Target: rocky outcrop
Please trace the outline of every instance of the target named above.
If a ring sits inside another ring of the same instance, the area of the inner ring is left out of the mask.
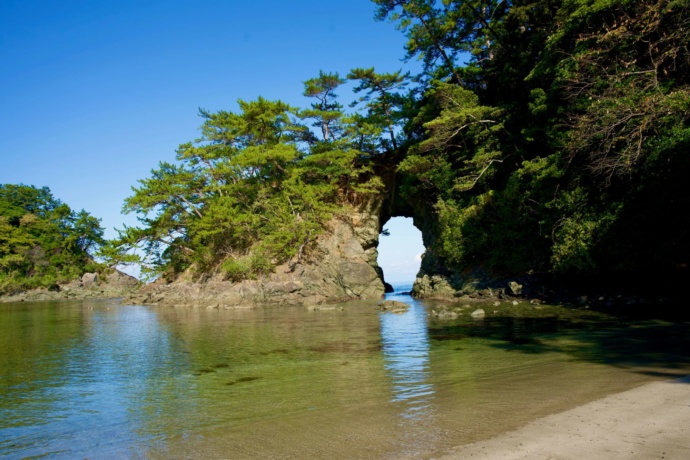
[[[356,208],[347,216],[334,219],[330,222],[329,229],[317,241],[316,247],[309,262],[291,262],[277,267],[272,275],[256,280],[248,280],[237,283],[222,280],[222,275],[202,283],[181,280],[168,284],[148,284],[126,300],[133,302],[155,305],[178,305],[208,308],[236,308],[270,304],[293,305],[315,305],[355,299],[378,299],[384,296],[384,285],[377,263],[377,246],[381,225],[380,218],[384,200],[379,198],[370,200]]]
[[[99,274],[93,273],[86,273],[79,279],[67,283],[57,284],[48,289],[41,288],[19,293],[9,296],[0,296],[0,302],[44,301],[49,300],[61,300],[95,298],[117,298],[126,296],[134,292],[139,283],[136,278],[114,269],[109,269]]]
[[[416,227],[422,231],[423,242],[427,250],[422,260],[422,266],[411,294],[419,298],[454,298],[490,286],[484,273],[459,274],[447,271],[443,260],[434,253],[435,244],[433,211],[423,199],[418,203],[408,202],[398,197],[395,171],[380,172],[386,191],[351,209],[348,215],[333,220],[328,231],[321,235],[308,261],[294,261],[277,267],[271,275],[260,279],[235,283],[223,280],[223,275],[219,274],[201,283],[194,281],[190,273],[181,274],[174,282],[167,284],[160,281],[146,286],[127,300],[138,303],[160,305],[184,305],[209,308],[232,308],[271,304],[296,305],[317,305],[355,299],[380,299],[393,287],[384,282],[384,274],[377,262],[379,237],[385,223],[393,216],[413,217]]]
[[[442,261],[435,257],[432,250],[428,249],[422,260],[422,266],[413,286],[412,295],[418,298],[437,299],[448,299],[472,294],[481,291],[489,289],[501,290],[506,286],[503,281],[491,277],[483,270],[479,269],[469,270],[463,273],[453,272],[444,267]]]
[[[183,274],[170,284],[158,282],[146,286],[127,300],[132,302],[157,305],[183,305],[207,308],[225,308],[248,307],[269,304],[298,305],[317,305],[355,299],[381,299],[386,291],[383,272],[377,262],[379,237],[384,224],[393,216],[413,217],[416,227],[422,231],[423,241],[427,250],[422,259],[422,265],[411,294],[419,298],[453,298],[496,285],[481,270],[463,274],[447,271],[443,260],[435,255],[434,218],[428,205],[406,203],[396,197],[395,177],[383,175],[387,192],[372,198],[356,207],[352,207],[348,215],[333,219],[327,231],[319,237],[308,261],[294,261],[277,267],[272,274],[263,278],[235,283],[224,280],[222,273],[201,283],[194,281],[190,273]]]
[[[413,285],[412,295],[417,298],[440,299],[456,297],[462,293],[461,286],[456,289],[457,283],[449,277],[441,274],[430,274],[421,270]]]

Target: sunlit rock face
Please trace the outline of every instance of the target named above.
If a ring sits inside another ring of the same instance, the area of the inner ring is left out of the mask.
[[[332,221],[330,231],[319,240],[318,250],[323,255],[314,263],[304,265],[303,279],[313,281],[308,284],[310,296],[333,298],[381,298],[384,293],[384,286],[380,270],[377,264],[378,253],[377,249],[381,223],[381,212],[384,202],[383,197],[375,197],[351,209],[350,215]]]
[[[378,237],[381,227],[381,218],[385,197],[379,196],[350,207],[350,212],[331,221],[326,232],[317,239],[315,248],[308,259],[298,261],[294,259],[286,264],[278,266],[271,275],[263,278],[233,283],[217,277],[202,283],[197,283],[181,278],[170,284],[152,284],[144,287],[131,300],[147,304],[176,305],[187,305],[210,308],[232,308],[265,304],[285,304],[314,305],[356,299],[381,299],[384,294],[384,284],[377,262]]]

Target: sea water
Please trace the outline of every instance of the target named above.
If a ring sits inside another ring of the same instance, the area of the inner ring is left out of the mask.
[[[352,302],[321,310],[275,305],[252,309],[207,309],[146,307],[111,301],[77,301],[0,304],[0,458],[376,458],[425,457],[453,446],[487,438],[535,419],[658,378],[670,378],[688,373],[688,323],[648,319],[623,323],[614,316],[583,310],[567,311],[559,307],[525,305],[523,309],[505,312],[486,307],[486,319],[472,319],[468,312],[453,320],[437,320],[428,314],[437,304],[416,300],[406,294],[411,286],[400,286],[387,297],[411,304],[404,314],[378,312],[375,301]]]

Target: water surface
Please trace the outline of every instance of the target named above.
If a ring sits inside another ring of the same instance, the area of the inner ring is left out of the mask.
[[[488,318],[476,322],[467,314],[454,321],[431,320],[426,311],[435,307],[395,293],[392,297],[412,304],[406,314],[378,313],[373,302],[355,302],[320,311],[280,306],[249,310],[209,310],[131,306],[109,301],[21,303],[0,305],[0,456],[66,458],[380,458],[425,457],[445,448],[486,438],[534,419],[657,378],[667,378],[688,373],[688,322],[646,319],[622,325],[616,317],[585,311],[526,307],[511,313],[487,310]]]

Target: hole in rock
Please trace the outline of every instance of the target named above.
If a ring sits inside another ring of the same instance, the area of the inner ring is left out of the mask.
[[[421,256],[425,250],[422,240],[422,234],[413,224],[413,218],[393,217],[385,224],[383,231],[379,238],[378,253],[378,265],[382,268],[384,275],[384,280],[397,290],[409,290],[413,284],[421,264]]]

